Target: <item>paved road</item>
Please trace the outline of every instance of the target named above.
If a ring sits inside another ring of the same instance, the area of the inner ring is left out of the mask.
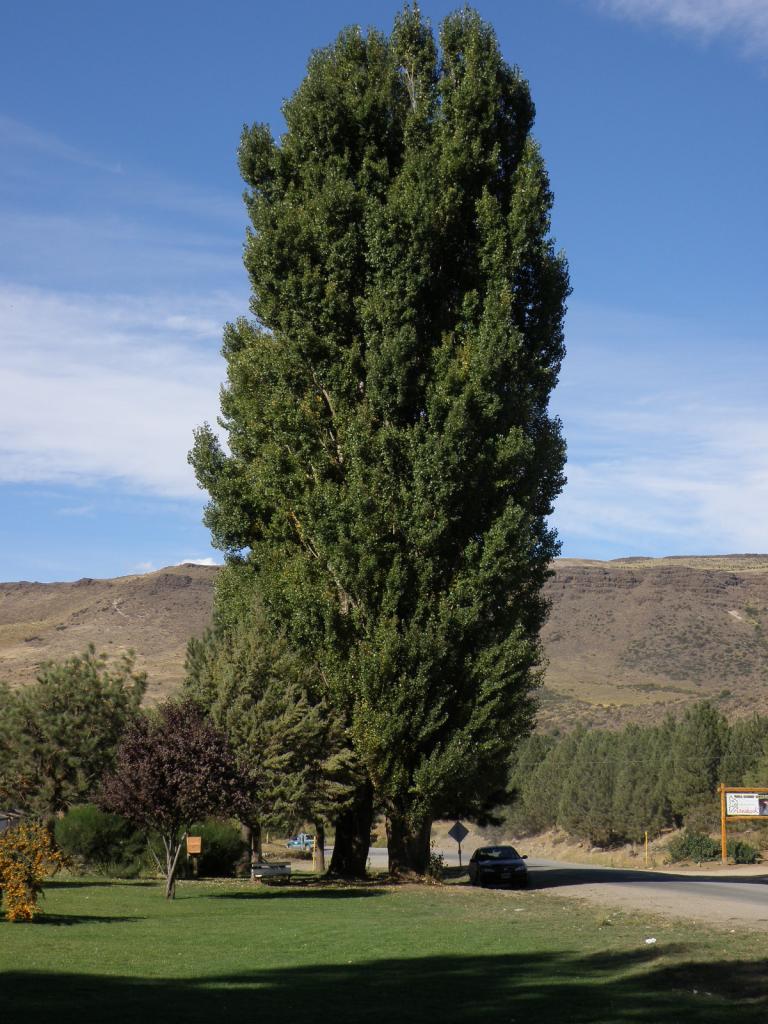
[[[593,867],[549,861],[531,861],[531,888],[555,890],[559,895],[571,895],[606,905],[703,921],[768,928],[768,875],[725,868],[721,871],[696,875],[678,872],[636,871]]]
[[[736,925],[747,924],[753,927],[768,928],[768,875],[763,868],[725,868],[721,871],[700,873],[614,869],[531,858],[528,862],[531,890],[548,890],[564,896],[573,896],[608,906],[699,920],[708,920]],[[387,869],[387,850],[371,848],[370,860],[372,869]],[[448,866],[458,866],[458,856],[455,848],[442,851]],[[469,853],[462,858],[465,866]]]

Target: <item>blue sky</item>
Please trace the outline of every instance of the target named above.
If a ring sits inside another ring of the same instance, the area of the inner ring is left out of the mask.
[[[223,322],[247,311],[248,286],[240,260],[245,221],[234,153],[243,122],[268,121],[280,132],[280,103],[299,84],[310,49],[328,43],[346,23],[390,27],[397,3],[287,0],[280,4],[136,0],[130,5],[40,0],[6,7],[0,103],[0,579],[58,580],[139,572],[184,560],[218,558],[200,521],[203,500],[185,460],[195,425],[215,418],[223,369],[218,346]],[[554,230],[571,263],[573,289],[567,327],[568,356],[553,406],[563,419],[569,445],[568,484],[554,515],[566,555],[591,558],[768,550],[767,267],[765,169],[768,164],[768,4],[763,0],[478,0],[476,7],[495,25],[505,56],[530,79],[538,111],[536,131],[549,167],[556,200]],[[421,8],[435,23],[456,4],[425,1]]]

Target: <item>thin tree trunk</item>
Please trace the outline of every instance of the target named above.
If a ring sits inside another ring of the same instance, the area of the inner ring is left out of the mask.
[[[166,899],[174,899],[176,887],[176,872],[181,851],[186,839],[186,832],[174,845],[173,839],[168,839],[164,836],[164,843],[166,850],[166,882],[165,895]]]
[[[387,817],[387,828],[389,873],[397,877],[422,876],[426,874],[429,863],[431,827],[431,819],[425,819],[415,827],[407,822],[405,815],[393,813]]]
[[[315,871],[319,874],[325,874],[325,854],[324,850],[325,844],[325,826],[321,823],[315,823],[316,846],[315,853],[315,861],[314,865]]]
[[[253,833],[252,826],[248,823],[241,822],[241,839],[244,848],[243,853],[237,864],[237,873],[243,875],[250,877],[251,865],[253,861]]]
[[[336,823],[334,846],[329,871],[329,875],[353,879],[365,879],[367,875],[367,863],[373,817],[373,792],[370,782],[366,782],[359,791],[355,803],[350,809],[340,816]]]

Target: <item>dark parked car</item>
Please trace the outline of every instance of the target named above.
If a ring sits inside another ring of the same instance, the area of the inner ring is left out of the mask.
[[[489,846],[477,849],[473,854],[468,865],[468,871],[471,884],[483,886],[489,884],[505,884],[524,888],[528,883],[528,870],[524,862],[527,858],[520,855],[512,846]]]

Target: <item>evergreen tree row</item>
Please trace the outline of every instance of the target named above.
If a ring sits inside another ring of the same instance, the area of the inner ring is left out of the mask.
[[[602,846],[643,840],[646,829],[652,838],[668,827],[712,828],[720,818],[716,792],[720,781],[730,786],[768,786],[768,717],[759,715],[730,724],[709,701],[691,707],[679,721],[670,716],[659,726],[629,725],[618,731],[578,729],[565,735],[533,734],[518,747],[513,760],[511,778],[515,799],[507,818],[511,828],[532,833],[556,827]]]

